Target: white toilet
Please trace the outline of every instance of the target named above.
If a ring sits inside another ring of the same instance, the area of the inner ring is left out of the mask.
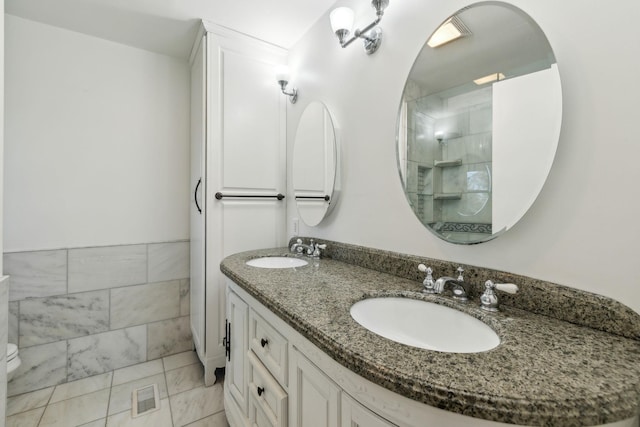
[[[18,349],[17,345],[8,342],[7,347],[7,382],[11,380],[17,368],[21,365],[21,361],[18,354]]]

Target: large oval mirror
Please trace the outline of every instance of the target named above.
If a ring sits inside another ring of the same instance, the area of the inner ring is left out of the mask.
[[[319,102],[312,102],[305,108],[298,125],[295,138],[293,160],[293,185],[297,208],[300,216],[304,223],[309,226],[316,226],[326,217],[336,202],[338,194],[336,186],[338,176],[338,151],[335,128],[330,114],[325,105]]]
[[[408,201],[419,220],[437,236],[452,243],[471,244],[490,240],[513,226],[527,211],[541,190],[553,162],[559,137],[562,113],[561,85],[555,58],[549,42],[538,25],[523,11],[506,3],[482,2],[463,8],[447,19],[430,35],[419,53],[406,82],[398,122],[398,162],[400,175]]]

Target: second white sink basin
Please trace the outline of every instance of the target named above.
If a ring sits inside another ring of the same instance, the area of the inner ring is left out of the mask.
[[[361,325],[373,332],[388,339],[411,346],[435,351],[455,353],[474,353],[487,351],[498,346],[500,342],[498,335],[486,324],[480,320],[460,311],[442,305],[408,298],[388,297],[361,300],[353,305],[350,310],[351,316]]]
[[[276,256],[271,257],[267,256],[268,257],[264,257],[252,259],[246,262],[247,265],[260,268],[266,268],[277,269],[299,267],[309,264],[307,261],[299,258]]]

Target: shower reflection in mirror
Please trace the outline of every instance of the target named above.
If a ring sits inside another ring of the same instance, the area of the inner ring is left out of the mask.
[[[439,237],[453,243],[477,243],[489,240],[515,224],[531,205],[542,187],[552,163],[557,145],[562,113],[561,87],[555,59],[547,39],[535,22],[522,11],[509,5],[496,2],[477,4],[464,8],[443,22],[425,42],[406,81],[398,119],[398,168],[407,199],[419,220]]]

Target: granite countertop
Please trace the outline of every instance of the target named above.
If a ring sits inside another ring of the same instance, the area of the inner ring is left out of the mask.
[[[359,375],[394,392],[429,405],[464,415],[495,421],[524,425],[573,426],[606,424],[636,416],[640,406],[640,341],[623,337],[515,308],[503,306],[500,313],[492,314],[481,311],[476,304],[463,305],[446,297],[422,294],[420,282],[330,259],[312,260],[305,267],[282,269],[249,268],[244,262],[255,257],[288,254],[287,247],[239,253],[225,258],[220,266],[223,273],[335,360]],[[420,349],[393,342],[365,329],[351,318],[349,310],[356,301],[375,296],[399,296],[426,300],[456,308],[482,320],[493,328],[501,338],[501,344],[490,351],[464,354],[446,353]]]

